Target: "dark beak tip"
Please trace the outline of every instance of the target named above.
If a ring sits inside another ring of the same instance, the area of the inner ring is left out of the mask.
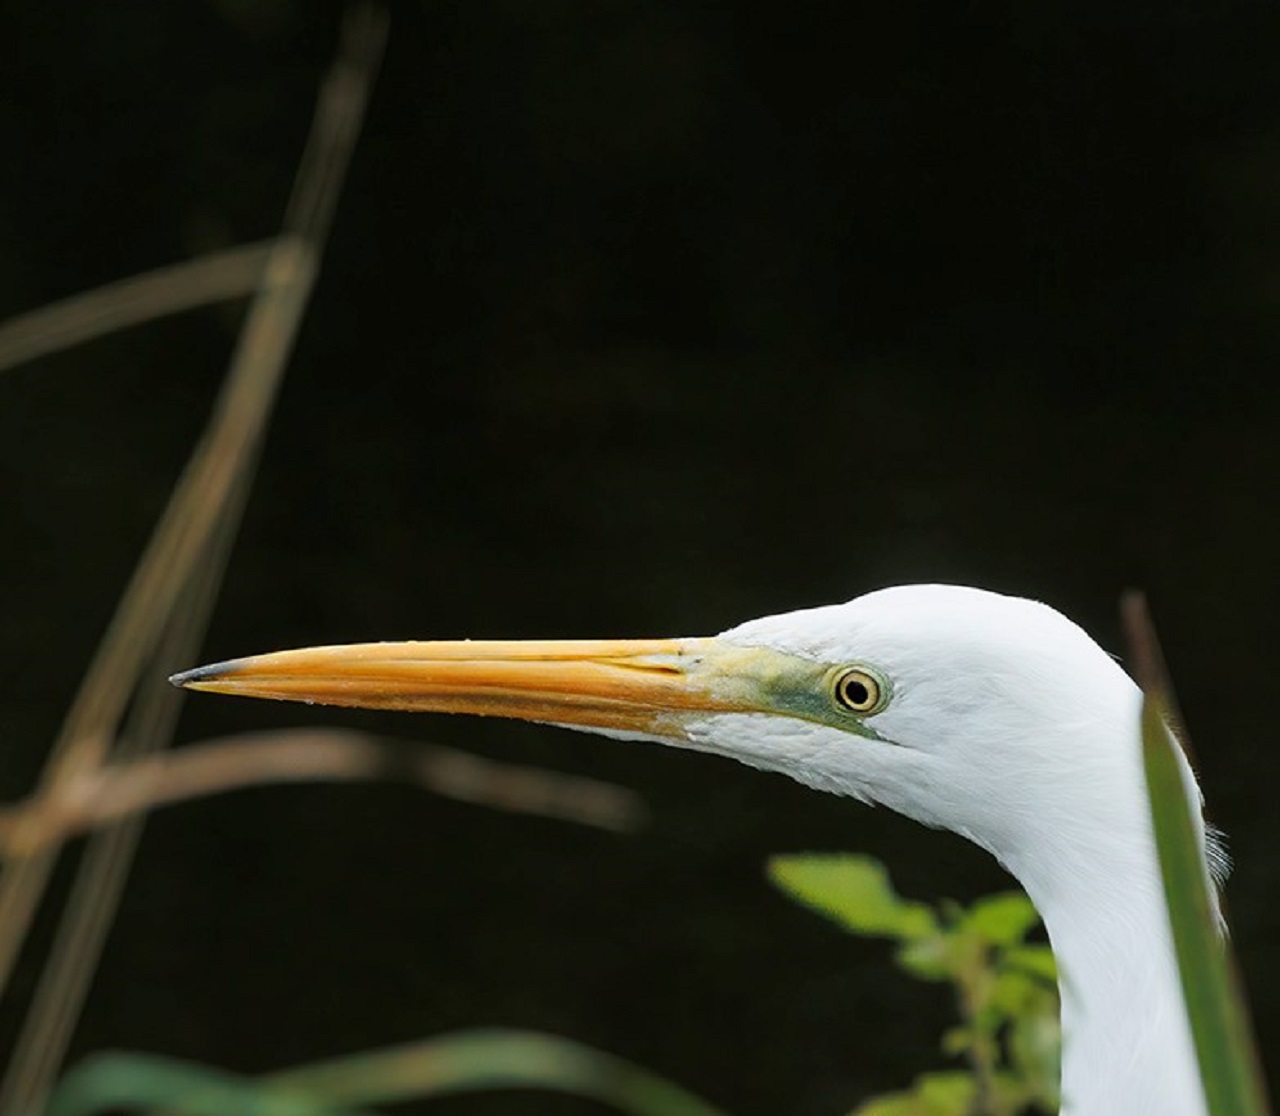
[[[230,661],[201,666],[171,675],[168,680],[174,686],[180,688],[188,688],[206,682],[214,681],[234,671],[237,660]]]

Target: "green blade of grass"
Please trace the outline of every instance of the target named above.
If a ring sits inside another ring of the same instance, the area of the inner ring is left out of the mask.
[[[1197,827],[1192,816],[1176,741],[1168,725],[1179,723],[1159,644],[1142,596],[1129,593],[1122,604],[1135,670],[1144,693],[1141,720],[1142,753],[1156,841],[1174,945],[1207,1106],[1211,1116],[1265,1116],[1270,1110],[1243,995],[1231,961],[1229,947],[1220,935],[1210,898]]]
[[[718,1110],[683,1089],[621,1058],[555,1036],[512,1030],[486,1028],[339,1058],[249,1081],[223,1072],[155,1056],[117,1053],[94,1056],[71,1071],[55,1091],[42,1116],[85,1116],[118,1108],[143,1107],[196,1116],[354,1116],[362,1105],[394,1103],[493,1089],[546,1089],[597,1100],[632,1116],[723,1116]]]
[[[533,1032],[502,1029],[487,1029],[459,1033],[336,1060],[272,1076],[269,1083],[346,1105],[395,1102],[454,1093],[503,1088],[548,1089],[596,1099],[634,1116],[721,1116],[719,1111],[689,1092],[625,1060],[566,1039]]]
[[[1212,1116],[1261,1116],[1268,1111],[1242,999],[1229,960],[1228,951],[1215,926],[1195,827],[1190,815],[1182,773],[1158,700],[1149,696],[1144,700],[1142,719],[1143,755],[1157,846],[1169,910],[1174,944],[1208,1107]]]
[[[95,1113],[128,1108],[160,1109],[189,1116],[335,1116],[358,1116],[354,1110],[338,1107],[314,1098],[274,1090],[227,1073],[158,1056],[117,1053],[99,1054],[79,1064],[63,1078],[44,1110],[43,1116],[91,1116]]]

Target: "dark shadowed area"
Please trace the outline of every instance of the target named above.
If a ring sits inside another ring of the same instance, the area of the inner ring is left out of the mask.
[[[1228,832],[1236,866],[1227,897],[1265,1059],[1280,1073],[1280,846],[1272,682],[1280,671],[1280,66],[1280,10],[1253,3],[726,4],[472,0],[397,6],[384,66],[203,658],[380,638],[704,635],[746,619],[919,579],[967,583],[1047,600],[1119,651],[1118,593],[1147,588],[1197,750],[1212,819]],[[153,1050],[251,1073],[478,1024],[531,1027],[581,1039],[666,1074],[741,1116],[832,1114],[943,1062],[935,1041],[952,1016],[946,992],[898,973],[886,945],[851,939],[770,889],[762,865],[770,852],[849,849],[883,857],[907,895],[966,898],[1009,885],[999,868],[961,840],[722,761],[524,725],[310,709],[192,695],[179,740],[302,724],[364,728],[634,787],[648,804],[648,824],[629,836],[503,813],[388,785],[256,789],[168,809],[152,817],[73,1050]],[[78,8],[27,4],[0,17],[0,318],[135,272],[275,233],[335,34],[339,8],[280,0],[172,5],[132,1]],[[0,375],[1,794],[27,793],[95,643],[212,401],[242,313],[236,304],[136,328]],[[488,1097],[435,1104],[440,1113],[589,1113],[603,1108],[550,1096]],[[8,1048],[54,923],[42,916],[0,1020],[0,1049]]]

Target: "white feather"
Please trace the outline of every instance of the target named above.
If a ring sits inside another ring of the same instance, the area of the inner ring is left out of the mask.
[[[872,664],[892,682],[892,701],[868,722],[879,740],[804,721],[760,715],[711,715],[688,727],[692,746],[786,774],[812,787],[884,805],[926,824],[954,830],[987,849],[1019,879],[1042,914],[1059,963],[1064,1032],[1063,1113],[1073,1116],[1202,1116],[1205,1109],[1172,949],[1150,822],[1139,748],[1140,690],[1083,630],[1046,605],[968,588],[926,585],[885,589],[845,604],[754,620],[722,634],[727,643],[771,648],[823,662]],[[1220,879],[1226,860],[1214,835],[1201,832],[1206,874]],[[1200,818],[1200,791],[1184,759],[1188,798]]]

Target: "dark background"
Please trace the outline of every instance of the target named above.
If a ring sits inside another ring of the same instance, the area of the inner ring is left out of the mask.
[[[1212,816],[1229,833],[1237,867],[1227,895],[1265,1057],[1280,1044],[1280,858],[1275,807],[1280,450],[1280,12],[1266,3],[718,4],[478,0],[397,6],[385,65],[204,656],[209,659],[297,644],[408,637],[707,634],[754,615],[843,599],[886,584],[931,578],[1044,598],[1117,649],[1116,595],[1133,583],[1149,589],[1194,736]],[[908,894],[968,898],[1009,882],[963,841],[724,762],[526,726],[341,713],[194,697],[181,739],[267,726],[341,722],[637,787],[651,806],[650,826],[627,838],[455,804],[403,787],[267,789],[181,806],[152,819],[75,1046],[143,1048],[251,1072],[476,1024],[535,1026],[585,1040],[653,1067],[740,1114],[837,1113],[940,1062],[934,1040],[951,1015],[945,991],[899,975],[884,944],[850,940],[771,891],[760,868],[770,851],[860,849],[886,858]],[[0,313],[15,313],[113,278],[275,232],[336,30],[336,7],[224,0],[208,4],[23,5],[0,16]],[[0,380],[0,570],[5,598],[0,646],[0,790],[25,793],[168,489],[206,416],[241,313],[224,307],[150,325],[23,367]],[[432,1111],[589,1112],[583,1101],[492,1097]],[[18,987],[29,990],[40,950],[30,951]]]

